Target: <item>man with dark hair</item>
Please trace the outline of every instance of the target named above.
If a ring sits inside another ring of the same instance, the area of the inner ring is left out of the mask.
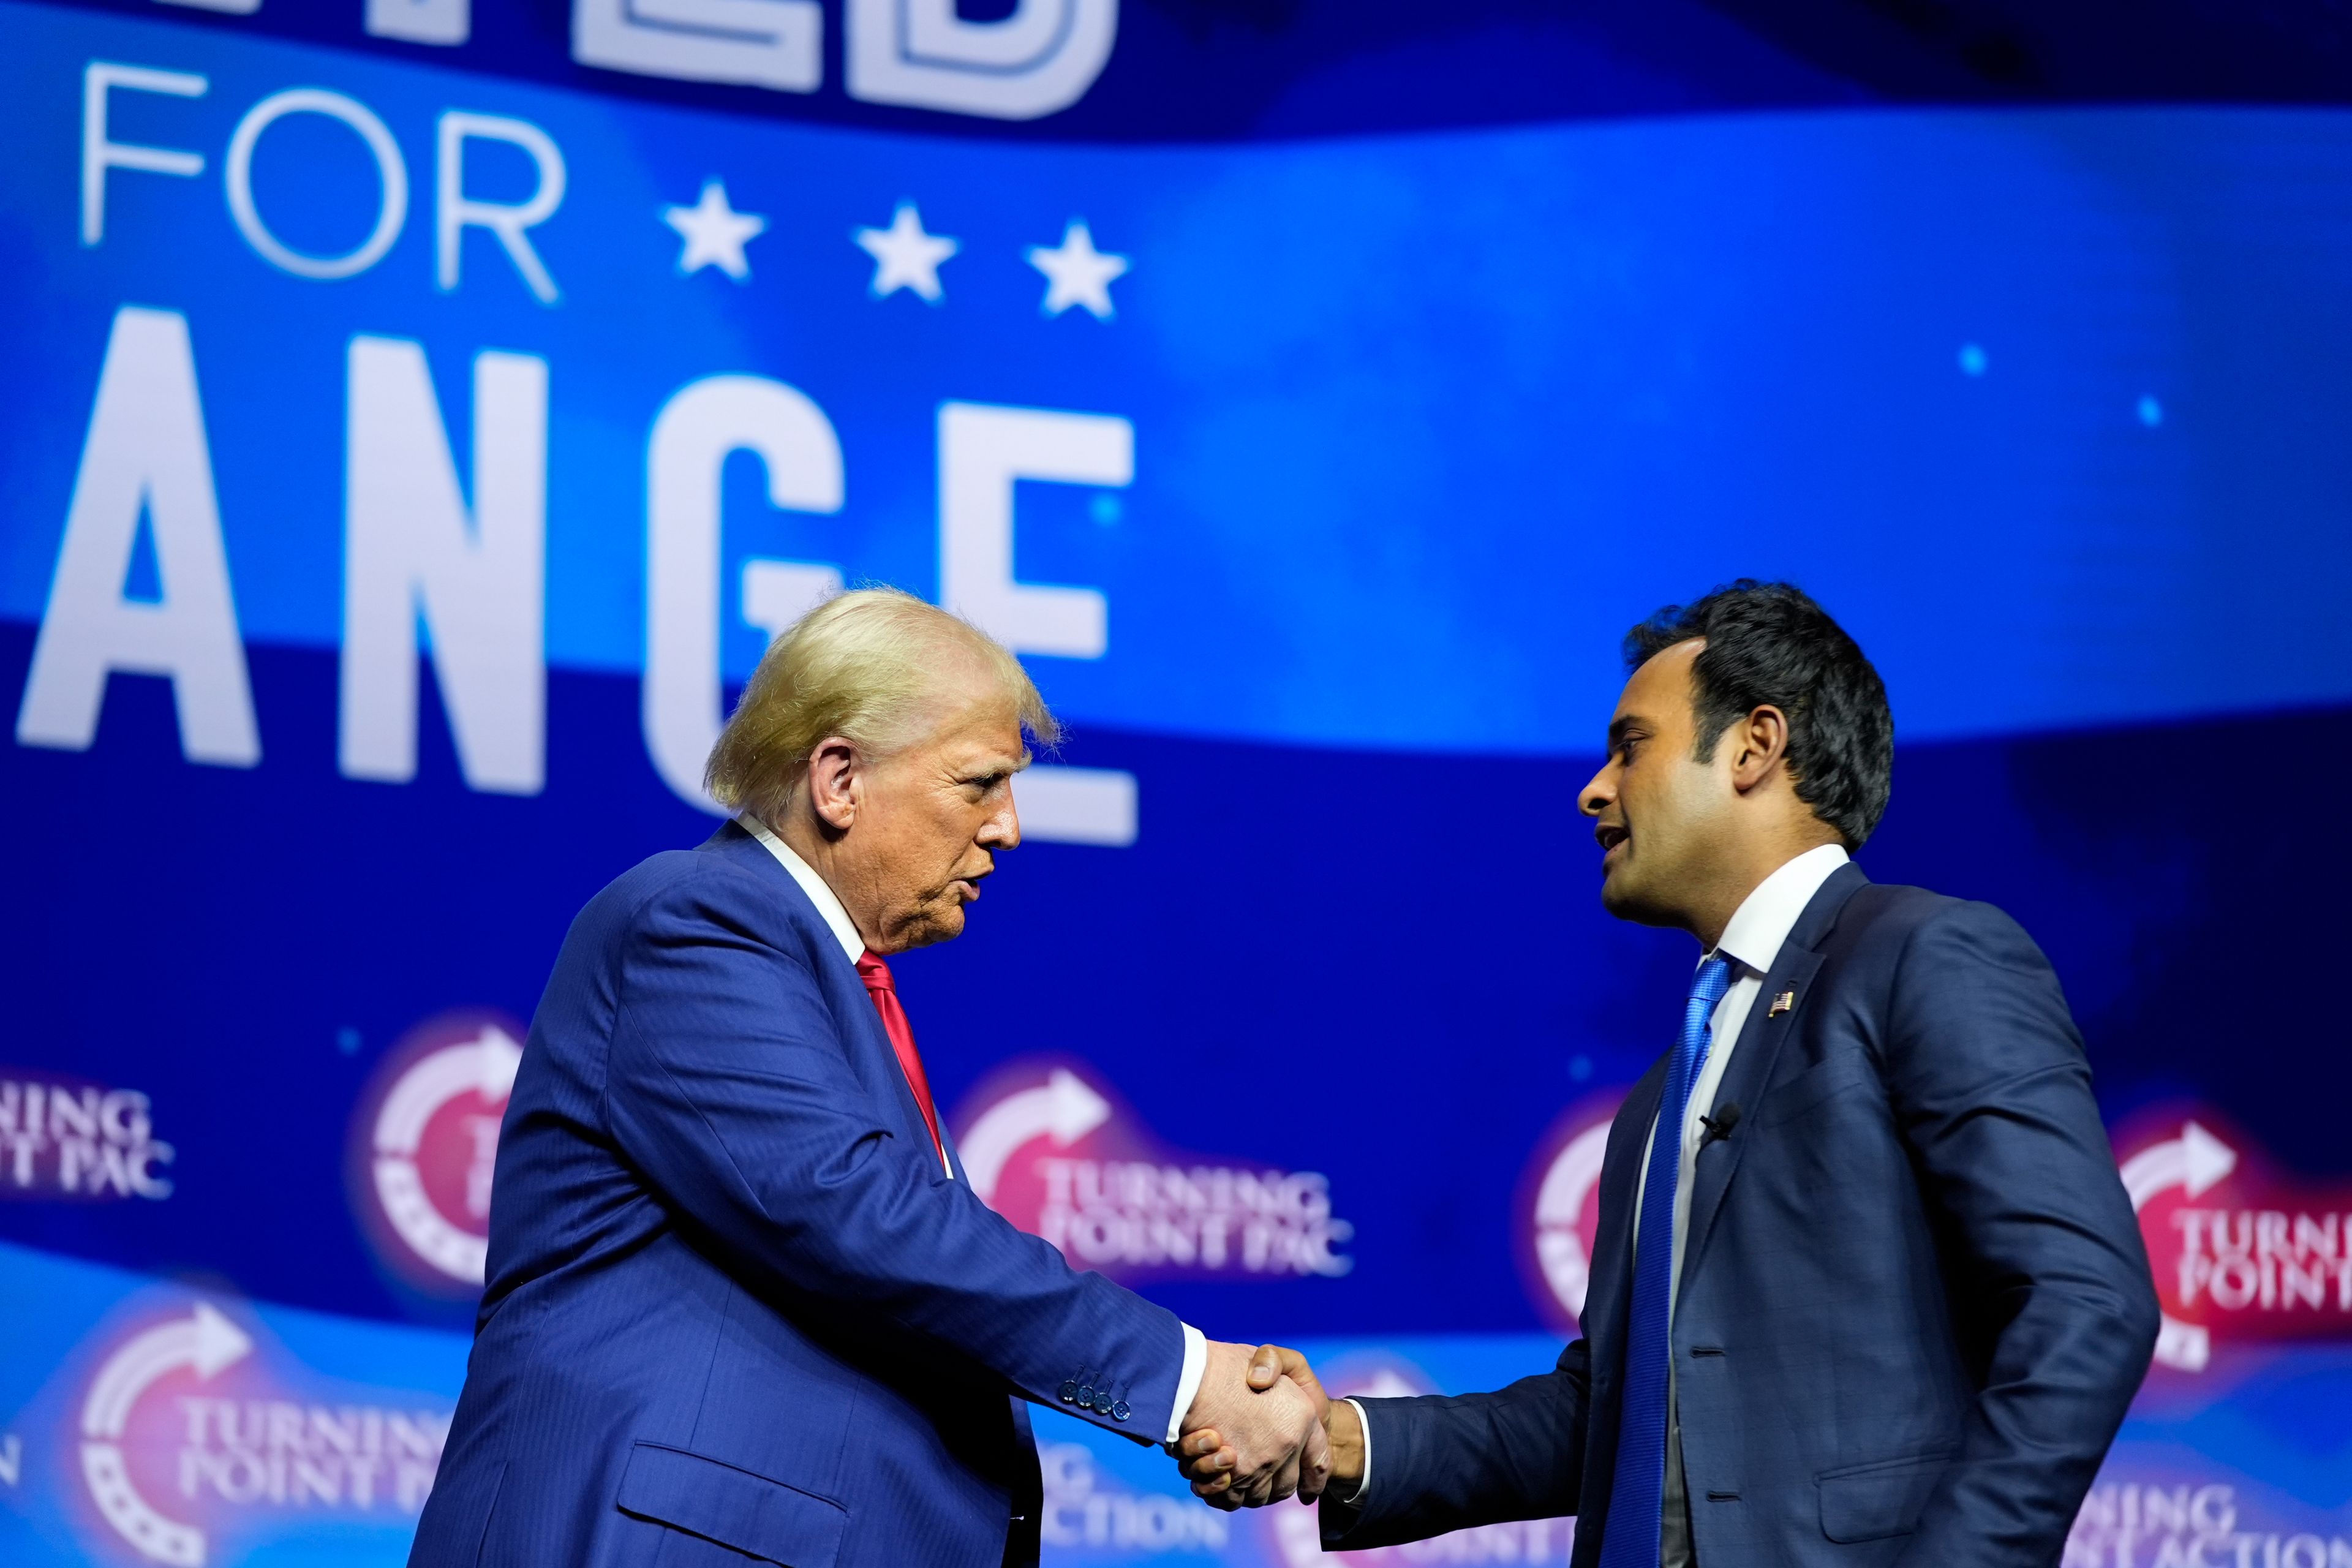
[[[1609,1135],[1582,1333],[1550,1371],[1490,1394],[1328,1402],[1334,1467],[1321,1502],[1324,1544],[1341,1551],[1410,1542],[1489,1521],[1576,1514],[1576,1568],[1906,1563],[1920,1568],[2048,1568],[2148,1364],[2159,1319],[2147,1261],[2092,1096],[2084,1057],[2053,972],[2026,933],[1994,907],[1870,881],[1848,858],[1874,828],[1889,796],[1893,727],[1882,682],[1852,638],[1794,586],[1742,581],[1642,623],[1625,639],[1630,676],[1609,729],[1609,757],[1580,799],[1602,848],[1603,905],[1621,918],[1689,931],[1702,947],[1676,1041],[1626,1097]],[[1224,1502],[1222,1440],[1202,1431],[1179,1448],[1198,1491]],[[1269,1345],[1257,1357],[1257,1382],[1285,1372],[1320,1396],[1297,1354]]]

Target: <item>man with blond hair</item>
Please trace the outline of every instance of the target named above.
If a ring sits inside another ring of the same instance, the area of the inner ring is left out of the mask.
[[[886,958],[958,935],[997,854],[1020,843],[1011,780],[1056,725],[1016,659],[967,623],[905,594],[865,589],[822,604],[771,647],[709,759],[708,787],[737,816],[698,848],[656,855],[603,889],[574,921],[537,1013],[501,1131],[490,1220],[488,1281],[465,1388],[410,1561],[415,1565],[781,1563],[793,1568],[1025,1563],[1037,1560],[1041,1487],[1024,1400],[1053,1405],[1129,1438],[1164,1443],[1213,1426],[1236,1451],[1241,1485],[1259,1500],[1317,1489],[1328,1458],[1313,1402],[1286,1380],[1252,1393],[1244,1347],[1217,1343],[1000,1218],[971,1192],[940,1124]]]

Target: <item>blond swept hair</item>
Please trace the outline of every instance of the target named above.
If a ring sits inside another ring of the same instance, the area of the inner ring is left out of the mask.
[[[817,744],[830,735],[843,736],[869,756],[885,756],[916,741],[937,717],[940,700],[962,689],[961,675],[998,688],[1028,733],[1047,745],[1060,739],[1060,729],[1019,660],[988,635],[951,613],[893,587],[867,587],[840,594],[815,606],[774,640],[757,666],[709,757],[704,782],[713,798],[732,811],[747,811],[764,821],[780,820]]]

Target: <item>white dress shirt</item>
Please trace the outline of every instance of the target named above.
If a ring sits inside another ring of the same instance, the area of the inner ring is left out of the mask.
[[[1800,854],[1780,867],[1754,889],[1733,915],[1716,948],[1701,956],[1700,964],[1717,954],[1730,960],[1735,976],[1712,1015],[1707,1051],[1694,1086],[1684,1121],[1671,1237],[1670,1309],[1678,1289],[1696,1156],[1727,1065],[1765,979],[1798,919],[1822,885],[1850,858],[1841,846],[1823,845]],[[1366,1495],[1371,1474],[1371,1436],[1361,1403],[1350,1398],[1358,1418],[1363,1450],[1363,1468],[1358,1487],[1345,1501],[1353,1503]],[[1642,1191],[1645,1188],[1654,1121],[1638,1172],[1634,1210],[1634,1237],[1638,1246]]]
[[[803,890],[854,966],[868,949],[840,900],[822,877],[766,825],[748,813],[738,817],[738,824],[762,844]],[[1205,1371],[1205,1339],[1199,1330],[1183,1323],[1183,1360],[1165,1443],[1171,1446],[1181,1437],[1181,1422],[1194,1400]],[[953,1181],[953,1168],[949,1164],[946,1174]]]
[[[766,825],[748,813],[737,818],[740,826],[760,841],[772,854],[806,894],[854,967],[865,954],[866,945],[837,896],[822,877]]]
[[[1724,957],[1731,963],[1733,980],[1713,1012],[1707,1048],[1684,1116],[1671,1237],[1670,1311],[1678,1291],[1696,1158],[1706,1133],[1703,1119],[1712,1115],[1719,1088],[1758,995],[1792,927],[1821,887],[1850,858],[1843,846],[1819,846],[1787,861],[1758,885],[1736,910],[1716,948],[1700,958]],[[1634,1241],[1638,1247],[1642,1201],[1655,1128],[1654,1123],[1639,1168],[1634,1209]]]

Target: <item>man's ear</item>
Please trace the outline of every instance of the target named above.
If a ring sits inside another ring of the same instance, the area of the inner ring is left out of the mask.
[[[1789,740],[1789,723],[1785,714],[1779,707],[1768,704],[1757,707],[1727,731],[1723,742],[1732,747],[1732,784],[1740,794],[1747,795],[1773,775],[1785,763]]]
[[[832,735],[820,742],[809,757],[806,778],[811,807],[824,827],[836,834],[848,832],[856,819],[862,798],[863,763],[856,746],[845,738]]]

